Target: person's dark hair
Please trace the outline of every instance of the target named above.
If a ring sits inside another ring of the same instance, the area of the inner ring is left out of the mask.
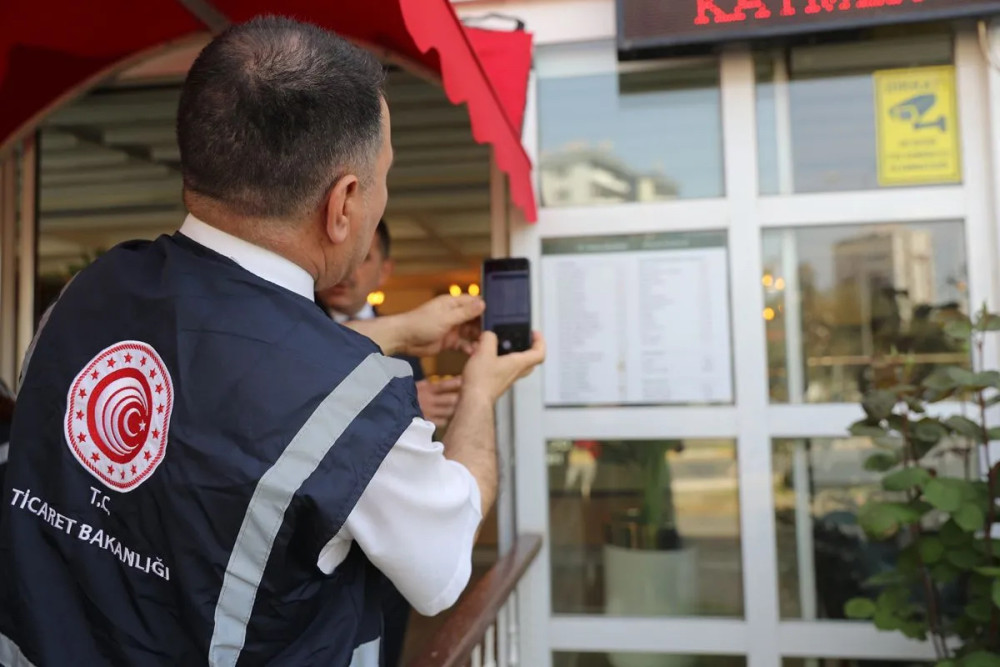
[[[390,259],[391,239],[387,223],[384,219],[381,219],[378,224],[376,230],[376,234],[381,248],[383,259]]]
[[[218,201],[237,214],[261,218],[291,217],[317,206],[336,178],[350,171],[369,179],[381,139],[381,102],[384,80],[383,68],[371,54],[318,27],[279,17],[260,17],[225,30],[204,49],[191,67],[181,92],[177,129],[184,189]]]

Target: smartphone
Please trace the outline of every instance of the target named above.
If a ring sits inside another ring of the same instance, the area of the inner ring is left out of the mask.
[[[523,351],[531,347],[530,267],[527,258],[503,258],[484,260],[482,272],[483,295],[486,307],[483,317],[483,328],[494,332],[498,339],[498,353],[502,355],[507,353]]]

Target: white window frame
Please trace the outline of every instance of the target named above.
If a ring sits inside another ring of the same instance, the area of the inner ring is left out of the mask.
[[[836,621],[780,620],[772,470],[773,439],[842,436],[848,423],[863,416],[859,407],[851,404],[773,404],[769,403],[762,288],[762,230],[794,226],[963,220],[966,238],[970,309],[984,302],[997,307],[995,214],[1000,214],[1000,200],[989,188],[993,147],[981,138],[990,136],[989,93],[1000,100],[1000,75],[988,69],[972,30],[956,33],[955,47],[964,183],[956,186],[760,197],[757,153],[756,98],[753,57],[748,50],[725,50],[720,61],[726,192],[725,198],[580,208],[542,208],[537,225],[513,224],[510,251],[540,267],[542,239],[565,236],[727,229],[736,405],[704,407],[647,407],[545,408],[540,371],[518,384],[514,392],[517,516],[518,530],[549,534],[546,441],[557,438],[733,438],[737,441],[744,606],[744,618],[626,618],[552,615],[549,544],[528,573],[520,598],[523,664],[550,667],[552,651],[631,651],[745,656],[750,667],[779,667],[783,658],[931,659],[930,646],[907,640],[897,633],[878,633],[870,624]],[[524,136],[529,155],[538,163],[537,81],[531,78]],[[541,293],[537,279],[533,286],[533,312],[540,323]],[[997,345],[990,341],[986,358],[997,359]]]

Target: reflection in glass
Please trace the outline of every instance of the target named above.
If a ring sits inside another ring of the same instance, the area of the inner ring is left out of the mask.
[[[895,352],[912,356],[918,367],[918,377],[930,372],[937,364],[968,364],[968,350],[943,334],[944,324],[959,314],[969,312],[963,224],[959,222],[823,227],[764,231],[763,240],[765,311],[771,400],[777,402],[857,402],[871,384],[873,360]]]
[[[633,654],[582,653],[559,652],[553,654],[553,667],[743,667],[747,664],[744,656],[681,655],[653,654],[631,653]]]
[[[845,619],[844,605],[850,598],[872,594],[863,582],[893,565],[904,544],[902,535],[884,542],[870,541],[856,520],[859,509],[872,498],[891,496],[881,488],[882,473],[864,470],[864,463],[877,449],[868,438],[847,437],[830,439],[774,440],[773,475],[776,519],[780,614],[783,619]],[[938,455],[932,454],[942,475],[959,476],[976,474],[974,462],[969,468],[963,457],[949,449],[949,443],[942,441]],[[937,525],[927,524],[924,530],[935,530]]]
[[[904,660],[899,661],[879,660],[859,660],[843,658],[811,658],[807,659],[797,658],[783,658],[781,667],[925,667],[933,663]]]
[[[723,180],[720,93],[717,64],[709,66],[541,78],[538,85],[541,197],[544,206],[578,206],[688,198],[718,197],[723,194]]]
[[[873,74],[879,70],[952,64],[952,35],[933,25],[923,29],[927,34],[906,37],[801,46],[790,49],[758,53],[756,57],[760,190],[762,194],[781,194],[874,189],[879,187],[877,169],[876,109]]]
[[[743,616],[737,472],[734,441],[619,441],[555,440],[548,442],[548,464],[553,612],[622,616]]]

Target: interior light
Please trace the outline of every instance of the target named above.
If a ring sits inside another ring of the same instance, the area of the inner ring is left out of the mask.
[[[469,285],[468,294],[474,296],[478,296],[480,293],[480,288],[478,284],[473,283]]]
[[[456,284],[452,284],[449,288],[450,295],[456,297],[462,294],[462,291],[460,286]]]
[[[376,291],[369,294],[367,298],[368,303],[373,306],[379,306],[384,304],[386,298],[384,292],[380,291]]]
[[[775,317],[776,314],[774,309],[770,307],[766,307],[763,312],[763,316],[766,321],[772,321]]]

